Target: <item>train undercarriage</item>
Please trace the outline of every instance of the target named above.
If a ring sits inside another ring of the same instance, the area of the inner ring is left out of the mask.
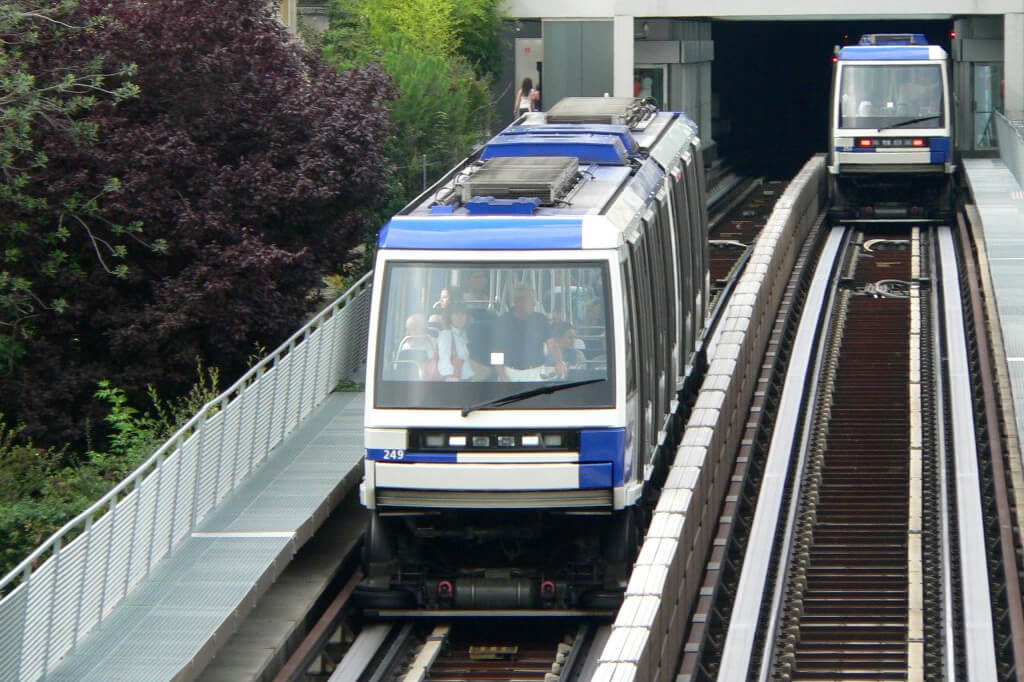
[[[902,220],[948,222],[954,215],[955,188],[952,175],[943,172],[921,173],[875,171],[869,172],[846,173],[829,176],[832,204],[829,212],[833,222],[874,221],[884,220],[889,222]]]
[[[366,536],[363,554],[364,579],[355,596],[364,611],[402,610],[421,611],[544,610],[556,611],[611,611],[621,604],[627,580],[643,536],[650,505],[642,504],[620,511],[569,512],[520,510],[499,512],[487,510],[375,511]]]

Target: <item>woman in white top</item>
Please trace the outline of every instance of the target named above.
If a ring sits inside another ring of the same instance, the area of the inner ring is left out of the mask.
[[[528,77],[523,79],[520,89],[516,92],[515,101],[514,115],[519,116],[527,112],[536,111],[536,103],[539,98],[539,91],[535,90],[531,79]]]
[[[463,304],[456,302],[451,302],[445,310],[446,328],[441,331],[438,337],[438,371],[444,381],[470,380],[473,376],[473,371],[469,359],[467,328],[469,323],[469,316],[466,308]]]

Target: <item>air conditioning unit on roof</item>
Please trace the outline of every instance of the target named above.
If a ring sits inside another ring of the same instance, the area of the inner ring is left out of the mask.
[[[462,200],[465,205],[474,197],[488,196],[500,199],[526,197],[537,197],[545,204],[552,204],[567,193],[575,183],[578,170],[578,160],[574,157],[498,157],[489,159],[462,184]]]
[[[563,99],[553,106],[546,114],[547,123],[597,123],[627,125],[632,125],[636,122],[640,100],[630,97],[569,97]]]

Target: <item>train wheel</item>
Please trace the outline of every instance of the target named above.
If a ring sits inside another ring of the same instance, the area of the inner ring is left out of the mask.
[[[363,610],[409,609],[416,607],[416,600],[413,594],[407,590],[387,588],[378,588],[369,585],[359,584],[352,595],[356,605]]]
[[[614,514],[609,527],[604,547],[604,557],[607,562],[607,573],[605,577],[605,585],[613,591],[625,587],[635,559],[642,541],[641,515],[635,507],[631,507]]]
[[[583,594],[580,599],[580,607],[586,610],[603,611],[617,611],[621,606],[624,600],[624,590],[592,590]]]
[[[395,559],[395,546],[394,531],[391,523],[381,517],[378,513],[374,512],[364,538],[362,557],[363,570],[365,578],[373,584],[387,585],[392,573],[393,563]]]

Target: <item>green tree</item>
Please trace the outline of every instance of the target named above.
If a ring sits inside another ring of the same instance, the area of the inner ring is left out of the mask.
[[[330,28],[323,40],[324,56],[340,69],[378,62],[394,80],[400,95],[390,108],[395,130],[386,150],[394,168],[390,198],[380,218],[387,218],[472,151],[473,146],[489,136],[494,114],[489,89],[491,74],[500,60],[498,0],[332,0]],[[372,254],[373,234],[367,236],[367,263]]]
[[[505,18],[501,10],[502,0],[454,0],[453,14],[458,33],[458,50],[473,66],[478,76],[493,79],[500,73],[502,55],[501,30]]]
[[[121,101],[136,96],[139,89],[128,80],[134,72],[134,65],[111,65],[99,58],[82,58],[71,46],[82,36],[95,35],[107,29],[105,17],[80,14],[75,0],[64,0],[52,5],[37,5],[27,0],[9,0],[0,5],[0,39],[5,47],[0,53],[0,205],[5,208],[0,225],[0,372],[8,371],[22,355],[35,329],[35,319],[43,310],[62,311],[69,303],[61,296],[44,296],[24,270],[30,244],[40,246],[31,255],[41,276],[52,279],[81,267],[74,253],[65,247],[73,232],[86,235],[93,251],[88,256],[99,260],[107,274],[123,278],[126,241],[139,240],[140,224],[119,225],[103,221],[99,213],[104,198],[121,190],[116,177],[92,184],[87,179],[74,190],[58,196],[37,180],[50,163],[47,145],[60,144],[81,148],[96,143],[98,126],[89,116],[100,103]]]

